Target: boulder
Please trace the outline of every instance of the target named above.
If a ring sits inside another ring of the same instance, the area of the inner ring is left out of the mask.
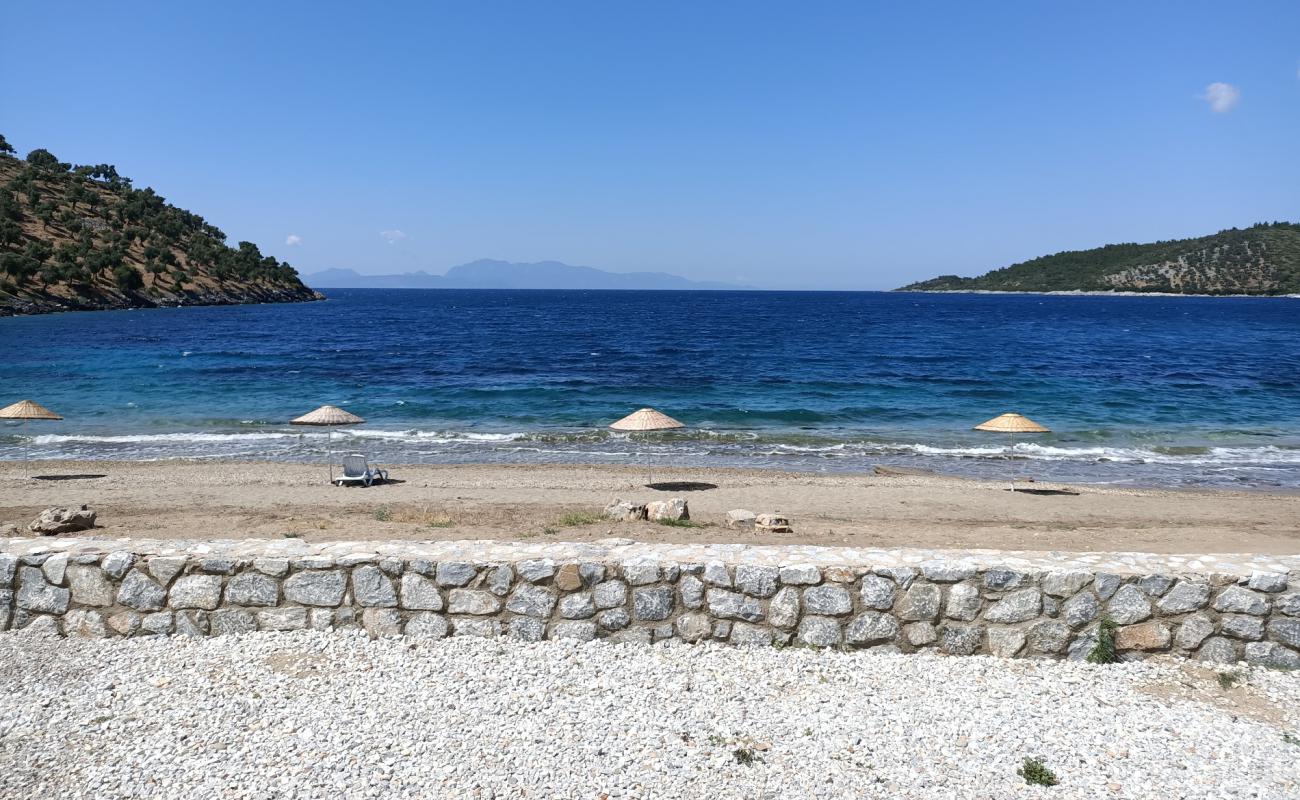
[[[743,509],[733,509],[726,514],[725,526],[730,529],[743,530],[752,530],[755,526],[756,516],[753,512]]]
[[[617,521],[638,521],[646,518],[646,507],[642,505],[637,505],[623,499],[616,499],[604,509],[603,514],[606,518]]]
[[[756,515],[755,522],[755,527],[760,530],[768,532],[793,532],[789,519],[777,513],[764,513]]]
[[[96,512],[84,504],[78,509],[60,507],[46,508],[28,527],[30,531],[42,535],[55,535],[93,529],[96,521]]]
[[[20,532],[17,525],[10,523],[0,524],[0,537],[16,537],[20,535]]]
[[[682,498],[671,498],[666,500],[652,501],[645,508],[645,516],[649,521],[670,520],[689,520],[690,516],[687,501]]]

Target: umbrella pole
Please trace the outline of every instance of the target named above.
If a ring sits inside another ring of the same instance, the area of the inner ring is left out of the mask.
[[[20,434],[24,439],[24,479],[26,480],[29,476],[30,444],[30,438],[25,435],[26,418],[21,422],[20,429]]]
[[[329,482],[333,484],[332,469],[332,427],[327,430],[327,462],[329,474]]]
[[[1009,461],[1014,461],[1014,433],[1008,433],[1008,453]],[[1013,469],[1010,480],[1010,490],[1014,493],[1016,490],[1014,474],[1014,464],[1011,469]]]

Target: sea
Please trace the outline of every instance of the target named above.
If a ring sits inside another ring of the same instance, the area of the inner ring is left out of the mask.
[[[327,302],[72,313],[0,319],[0,405],[28,397],[64,415],[65,421],[0,425],[0,458],[67,459],[233,459],[311,461],[325,456],[327,432],[290,426],[288,420],[329,402],[363,416],[367,423],[335,433],[333,449],[360,451],[383,463],[593,463],[673,467],[717,466],[827,473],[862,473],[882,464],[988,478],[1022,475],[1044,480],[1135,486],[1300,489],[1300,299],[1290,298],[1131,297],[809,292],[408,290],[326,290]],[[643,405],[657,408],[686,424],[682,431],[631,435],[610,431],[606,425]],[[972,430],[974,425],[1006,411],[1021,412],[1052,430],[1014,438]]]

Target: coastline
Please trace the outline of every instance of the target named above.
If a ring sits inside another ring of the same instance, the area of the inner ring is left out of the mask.
[[[656,474],[656,488],[646,488],[643,468],[596,465],[384,465],[394,482],[369,488],[339,488],[327,484],[325,464],[216,460],[147,462],[35,461],[33,480],[23,480],[21,463],[0,464],[0,522],[24,528],[44,507],[90,505],[99,515],[95,536],[165,539],[300,538],[308,542],[348,540],[468,540],[594,541],[612,536],[653,543],[749,544],[1093,552],[1300,554],[1300,494],[1256,491],[1139,489],[1038,483],[1012,495],[1005,482],[922,475],[813,474],[727,468],[671,468]],[[600,518],[602,509],[616,498],[641,503],[673,497],[685,498],[697,527],[669,527],[647,522],[616,522]],[[764,533],[726,528],[727,511],[781,512],[792,520],[793,533]]]
[[[1074,290],[1034,291],[968,289],[932,290],[919,290],[901,288],[890,290],[894,293],[926,294],[1016,295],[1071,296],[1124,297],[1152,297],[1175,298],[1186,297],[1207,298],[1296,299],[1300,299],[1300,294],[1217,294],[1195,293]]]

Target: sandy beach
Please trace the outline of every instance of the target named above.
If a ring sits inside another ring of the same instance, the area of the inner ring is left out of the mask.
[[[651,542],[732,542],[870,547],[983,548],[1030,550],[1293,554],[1300,551],[1300,495],[1261,492],[1180,491],[1037,484],[1032,492],[1008,492],[1007,484],[936,476],[824,475],[724,469],[678,469],[662,478],[673,483],[646,488],[644,471],[608,466],[386,465],[394,482],[369,488],[339,488],[327,484],[324,465],[213,460],[148,462],[37,462],[32,479],[23,480],[21,464],[0,465],[0,522],[24,527],[46,506],[88,504],[98,512],[99,534],[117,537],[178,538],[300,537],[308,541],[347,540],[550,539],[580,541],[616,536]],[[675,496],[687,498],[695,528],[676,528],[655,524],[565,519],[566,515],[594,515],[616,497],[640,503]],[[785,513],[793,522],[794,533],[770,534],[729,530],[722,524],[727,511],[737,508]]]

